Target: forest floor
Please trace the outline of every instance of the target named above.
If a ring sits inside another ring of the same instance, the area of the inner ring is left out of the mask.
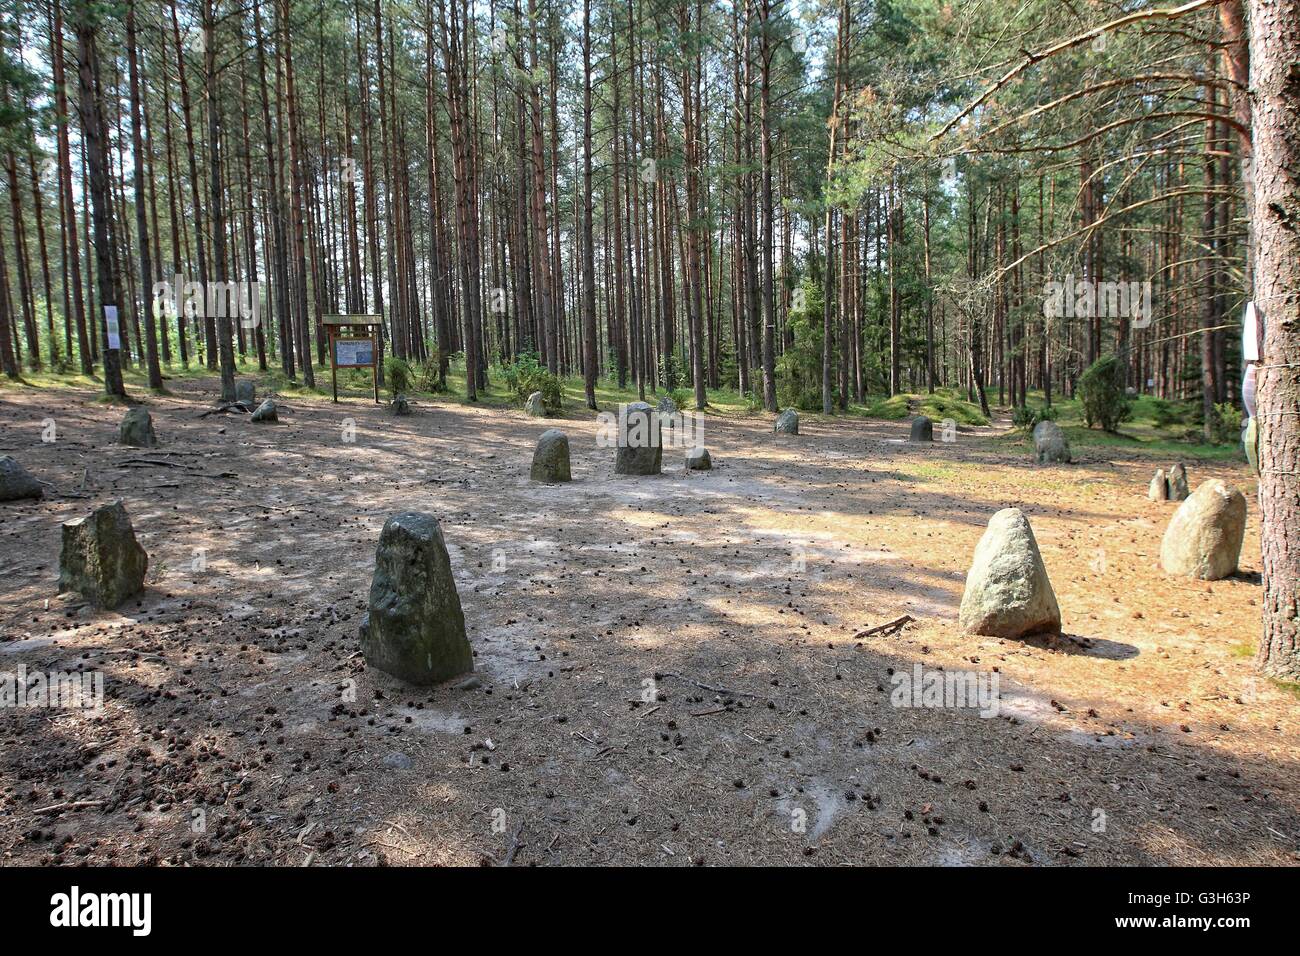
[[[803,417],[801,436],[774,436],[769,416],[710,415],[704,428],[715,470],[685,473],[682,451],[666,450],[662,477],[619,479],[585,409],[543,423],[514,410],[422,401],[403,419],[360,398],[286,397],[279,425],[254,425],[242,414],[209,415],[216,381],[195,377],[147,399],[161,445],[148,451],[114,444],[121,412],[87,387],[0,390],[0,448],[49,484],[44,501],[0,504],[0,671],[102,671],[107,695],[102,712],[13,709],[0,713],[0,858],[4,863],[545,864],[1284,864],[1300,863],[1300,714],[1294,689],[1255,676],[1252,657],[1259,629],[1259,543],[1253,479],[1237,461],[1188,459],[1191,484],[1221,476],[1246,492],[1251,510],[1239,576],[1210,584],[1170,580],[1158,568],[1160,538],[1175,506],[1146,500],[1152,468],[1174,463],[1123,445],[1076,446],[1078,464],[1039,468],[1002,423],[962,429],[955,443],[906,444],[907,422]],[[418,690],[365,667],[357,644],[380,527],[391,513],[427,510],[441,520],[476,656],[475,679]],[[991,514],[1013,504],[1029,514],[1063,612],[1063,636],[1012,641],[960,634],[955,621],[969,558]],[[115,612],[97,612],[57,590],[60,523],[120,497],[151,560],[147,591]],[[919,666],[997,675],[997,716],[966,708],[893,707],[893,674]],[[553,487],[530,483],[527,471],[537,434],[557,425],[570,434],[574,482]],[[905,614],[915,621],[859,640],[854,634]]]

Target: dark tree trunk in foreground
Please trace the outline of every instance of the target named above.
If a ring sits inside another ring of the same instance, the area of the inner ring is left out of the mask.
[[[1254,206],[1251,212],[1255,243],[1254,290],[1265,326],[1264,344],[1258,377],[1259,459],[1259,503],[1262,521],[1261,548],[1263,571],[1263,632],[1257,661],[1265,674],[1282,679],[1300,680],[1300,98],[1297,94],[1296,62],[1300,60],[1300,0],[1251,3],[1250,82],[1253,99]]]

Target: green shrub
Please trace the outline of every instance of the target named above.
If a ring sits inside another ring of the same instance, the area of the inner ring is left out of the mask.
[[[679,410],[683,410],[687,408],[689,403],[694,402],[694,396],[693,391],[683,387],[679,387],[671,390],[668,394],[668,396]]]
[[[385,360],[384,366],[386,387],[393,396],[410,392],[414,379],[414,372],[408,360],[389,355]]]
[[[775,370],[778,404],[780,408],[793,407],[803,410],[822,411],[822,380],[823,302],[821,289],[806,279],[802,284],[804,304],[803,311],[790,311],[789,327],[794,337],[793,343],[777,360]]]
[[[1079,381],[1078,392],[1086,425],[1090,428],[1100,426],[1105,432],[1115,432],[1121,423],[1128,420],[1131,414],[1131,404],[1122,382],[1122,370],[1118,359],[1113,356],[1103,356],[1091,365],[1084,373]]]
[[[445,384],[439,380],[439,358],[436,351],[421,364],[416,375],[416,390],[423,392],[442,392],[447,390]]]
[[[669,354],[660,357],[658,364],[659,381],[670,392],[686,385],[686,376],[682,367],[682,363],[675,355]]]
[[[522,406],[533,392],[541,392],[544,406],[548,412],[559,412],[562,407],[562,385],[560,379],[539,363],[536,355],[529,353],[523,353],[511,364],[504,366],[502,372],[506,391],[513,401]]]
[[[1044,421],[1055,421],[1058,413],[1054,407],[1044,405],[1036,408],[1026,405],[1015,409],[1012,417],[1013,425],[1017,428],[1028,431],[1032,430],[1038,424]]]
[[[1243,412],[1230,403],[1215,403],[1211,424],[1211,434],[1216,444],[1235,444],[1241,440]]]
[[[1158,428],[1165,429],[1186,423],[1186,410],[1173,402],[1156,397],[1148,399],[1152,423]]]

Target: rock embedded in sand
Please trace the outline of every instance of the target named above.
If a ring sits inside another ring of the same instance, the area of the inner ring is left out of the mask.
[[[1247,511],[1245,498],[1237,489],[1218,479],[1208,479],[1181,503],[1171,519],[1162,541],[1161,552],[1161,566],[1168,574],[1207,580],[1219,580],[1237,572],[1244,534]]]
[[[615,473],[620,475],[641,476],[660,474],[662,465],[662,448],[660,432],[660,422],[654,408],[644,402],[633,402],[623,408],[619,425],[615,467]]]
[[[774,424],[774,432],[780,434],[799,434],[799,416],[797,411],[793,408],[787,408],[779,415]]]
[[[40,499],[43,495],[43,487],[18,461],[9,456],[0,456],[0,501],[12,501],[28,499]]]
[[[148,554],[136,540],[129,517],[121,501],[97,509],[89,515],[71,520],[62,524],[62,550],[60,558],[59,592],[73,591],[81,594],[95,606],[110,609],[115,608],[142,590],[148,566]]]
[[[686,466],[687,470],[711,470],[711,457],[707,449],[702,447],[697,447],[688,452],[686,459]]]
[[[911,423],[909,440],[913,442],[933,442],[933,422],[928,416],[922,415],[917,415],[912,419]]]
[[[1036,460],[1038,464],[1061,463],[1070,463],[1072,459],[1070,448],[1064,433],[1056,423],[1051,421],[1044,421],[1035,427],[1034,436]]]
[[[126,412],[119,429],[119,443],[125,445],[136,447],[154,447],[158,444],[150,413],[142,408],[131,408]]]
[[[1189,485],[1185,466],[1180,462],[1173,466],[1168,475],[1168,500],[1179,502],[1186,500],[1189,496]]]
[[[278,422],[278,409],[274,402],[268,398],[261,403],[251,415],[250,420],[254,422]]]
[[[545,411],[542,393],[536,390],[527,397],[525,405],[525,410],[528,415],[535,417],[545,417]]]
[[[1157,469],[1149,485],[1148,496],[1151,501],[1160,502],[1167,501],[1169,497],[1169,492],[1168,483],[1163,469]]]
[[[571,480],[570,452],[568,437],[564,432],[558,429],[548,429],[539,438],[532,461],[530,473],[531,480],[548,483],[567,482]]]
[[[959,618],[962,629],[968,633],[1009,638],[1044,632],[1059,633],[1061,622],[1059,607],[1028,519],[1018,508],[1008,508],[995,513],[978,544],[966,580]]]
[[[376,565],[369,596],[369,610],[361,629],[361,650],[369,665],[412,684],[429,685],[472,671],[473,658],[466,632],[464,617],[439,522],[432,515],[406,511],[389,518],[382,530],[376,553]]]
[[[252,406],[256,400],[256,387],[253,381],[246,379],[241,379],[236,381],[235,386],[235,400],[243,403],[247,405]]]

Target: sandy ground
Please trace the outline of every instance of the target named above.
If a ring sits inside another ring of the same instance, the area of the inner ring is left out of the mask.
[[[320,864],[1290,864],[1300,861],[1300,750],[1296,697],[1253,673],[1259,591],[1258,523],[1253,500],[1240,576],[1211,585],[1166,579],[1157,566],[1160,537],[1174,506],[1145,499],[1154,462],[1126,452],[1085,451],[1078,465],[1038,468],[987,429],[963,431],[954,444],[906,445],[907,422],[804,421],[802,436],[773,436],[768,419],[707,419],[714,471],[688,474],[672,449],[660,478],[618,478],[587,413],[544,423],[515,412],[436,403],[400,419],[365,401],[286,403],[278,425],[254,425],[238,414],[205,417],[216,383],[189,381],[148,402],[162,445],[148,451],[113,444],[122,412],[85,391],[0,391],[0,453],[14,455],[49,486],[45,501],[0,504],[0,671],[100,670],[107,690],[102,712],[18,709],[0,713],[0,859],[7,863]],[[379,530],[388,515],[405,509],[435,513],[444,528],[476,658],[476,680],[417,690],[366,668],[357,645]],[[991,513],[1013,504],[1029,513],[1062,608],[1066,635],[1020,642],[961,635],[954,623],[969,557]],[[95,612],[56,589],[61,522],[121,497],[152,560],[146,593],[114,612]],[[997,717],[966,707],[895,707],[893,674],[919,665],[998,678]],[[572,439],[573,484],[541,487],[526,478],[535,437],[557,423]],[[1220,476],[1254,491],[1244,466],[1191,464],[1191,483]],[[855,640],[855,633],[907,613],[917,620],[899,631]]]

